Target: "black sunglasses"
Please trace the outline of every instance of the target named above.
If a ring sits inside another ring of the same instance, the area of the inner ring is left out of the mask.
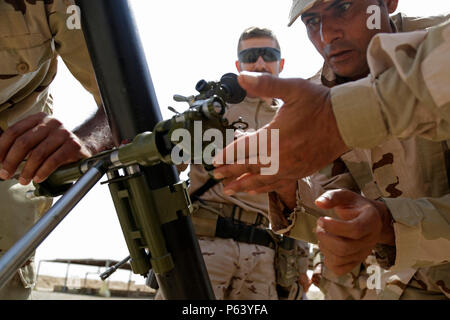
[[[239,52],[238,57],[239,61],[243,63],[255,63],[258,59],[261,56],[265,62],[272,62],[281,60],[281,55],[280,50],[270,47],[260,47],[256,48],[251,48],[243,50]]]

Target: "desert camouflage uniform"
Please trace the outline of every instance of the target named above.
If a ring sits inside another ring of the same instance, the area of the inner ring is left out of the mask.
[[[383,34],[375,37],[369,46],[368,55],[371,76],[356,82],[332,88],[332,103],[341,133],[349,146],[372,148],[351,150],[325,170],[299,181],[297,207],[288,219],[292,222],[288,227],[275,218],[284,208],[274,193],[270,195],[271,221],[276,231],[311,242],[317,242],[314,232],[317,217],[324,215],[334,216],[332,211],[319,210],[314,204],[314,199],[328,189],[343,188],[361,192],[367,198],[384,200],[393,215],[396,240],[396,247],[378,246],[362,265],[342,277],[337,277],[324,266],[322,257],[315,249],[314,271],[321,274],[320,286],[329,299],[442,299],[450,298],[450,239],[449,216],[449,184],[445,154],[448,149],[447,142],[434,142],[429,139],[441,140],[446,138],[445,108],[449,106],[448,86],[450,77],[448,54],[450,35],[449,17],[407,18],[399,14],[392,19],[399,33],[392,35]],[[339,83],[339,79],[325,66],[321,74],[322,83],[331,87]],[[378,282],[384,290],[369,290],[366,285]],[[413,33],[400,33],[431,27],[443,22],[440,26]]]
[[[220,207],[236,205],[240,211],[239,215],[235,215],[235,219],[247,224],[256,224],[263,229],[269,227],[267,218],[268,204],[267,194],[251,195],[244,193],[240,193],[230,196],[223,193],[223,184],[219,183],[204,193],[201,197],[202,201],[196,201],[193,206],[198,208],[193,215],[194,227],[199,238],[199,242],[212,285],[217,299],[250,299],[254,300],[263,299],[277,299],[275,271],[274,267],[275,249],[264,246],[239,242],[232,239],[223,239],[215,236],[216,218],[220,215],[230,219],[230,212]],[[230,123],[241,117],[244,122],[248,123],[249,128],[256,130],[270,122],[276,113],[279,105],[270,105],[258,98],[247,98],[242,103],[235,105],[230,105],[225,115]],[[201,165],[191,165],[190,174],[190,182],[189,193],[193,192],[202,186],[210,177]],[[302,254],[298,262],[302,267],[307,264],[305,244],[302,244]]]
[[[49,87],[57,73],[57,55],[61,56],[68,68],[87,90],[95,95],[96,101],[101,102],[82,31],[78,29],[69,30],[65,22],[74,13],[67,8],[75,3],[72,0],[50,0],[41,1],[19,0],[0,0],[0,127],[3,131],[16,122],[32,114],[40,112],[52,113],[52,101],[49,95]],[[51,205],[51,200],[44,198],[29,199],[25,197],[27,191],[33,189],[32,184],[23,187],[15,181],[0,182],[0,255],[7,251],[34,223]],[[29,261],[16,275],[14,279],[0,291],[0,299],[26,299],[29,295],[35,279],[33,262]]]

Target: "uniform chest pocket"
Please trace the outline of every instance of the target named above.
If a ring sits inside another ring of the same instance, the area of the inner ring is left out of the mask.
[[[39,33],[30,33],[27,26],[25,19],[21,12],[17,11],[12,11],[3,9],[4,4],[0,6],[0,80],[33,72],[39,69],[42,64],[53,57],[53,51],[52,40]]]
[[[22,75],[34,72],[40,68],[45,62],[53,58],[52,39],[46,40],[41,34],[29,34],[27,35],[15,36],[11,38],[0,38],[0,79],[10,76]]]

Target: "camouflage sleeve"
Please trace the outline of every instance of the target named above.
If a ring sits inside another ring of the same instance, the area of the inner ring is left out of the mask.
[[[312,256],[312,264],[313,274],[321,276],[323,267],[324,265],[324,258],[319,249],[318,245],[313,245]]]
[[[297,198],[297,205],[293,212],[285,207],[278,194],[274,192],[269,192],[269,219],[272,230],[279,234],[284,234],[290,237],[312,243],[317,243],[317,239],[314,231],[316,226],[317,219],[318,217],[307,213],[298,195]]]
[[[350,147],[371,149],[390,137],[405,138],[413,136],[419,136],[433,140],[445,140],[450,138],[450,69],[450,21],[424,31],[393,34],[381,34],[374,37],[369,46],[368,53],[368,60],[371,74],[366,78],[331,88],[331,97],[333,109],[343,141]]]
[[[396,253],[395,264],[392,269],[418,268],[432,266],[444,263],[450,261],[450,194],[439,198],[423,198],[414,200],[401,198],[384,199],[393,217],[396,242]]]
[[[307,199],[316,199],[310,195],[312,190],[306,187],[306,183],[303,179],[298,181],[298,188],[296,194],[297,202],[294,211],[287,209],[276,192],[269,193],[269,220],[273,231],[279,234],[284,234],[293,238],[311,243],[317,243],[317,238],[315,232],[318,217],[332,215],[332,211],[319,209],[314,204],[313,200],[308,201]]]
[[[93,95],[97,105],[101,106],[101,99],[94,72],[82,30],[77,23],[77,14],[76,7],[73,0],[55,0],[47,5],[48,22],[54,39],[56,52],[57,52],[75,78],[82,84],[85,89]]]
[[[357,192],[359,190],[356,183],[350,173],[344,172],[346,168],[343,162],[337,160],[332,164],[321,170],[317,173],[298,181],[297,194],[297,203],[296,207],[293,211],[286,208],[281,200],[275,192],[269,193],[269,218],[272,230],[280,234],[285,234],[291,237],[311,243],[317,243],[317,238],[315,232],[318,217],[324,216],[334,216],[334,210],[324,210],[315,206],[315,200],[327,190],[340,189],[348,189]]]

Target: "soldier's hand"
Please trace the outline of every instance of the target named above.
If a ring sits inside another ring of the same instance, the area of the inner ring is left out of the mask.
[[[339,133],[331,105],[329,89],[302,79],[284,79],[265,74],[246,73],[242,72],[238,79],[241,86],[253,96],[282,98],[284,104],[270,123],[255,133],[259,137],[263,130],[268,130],[267,137],[271,138],[271,129],[279,130],[279,152],[278,173],[270,175],[261,175],[260,168],[265,167],[261,163],[251,164],[249,160],[244,164],[221,165],[226,162],[228,152],[232,158],[231,150],[237,150],[237,145],[245,140],[247,160],[254,159],[254,155],[249,155],[249,136],[241,137],[225,148],[215,158],[215,177],[219,179],[224,178],[231,181],[224,190],[229,194],[241,191],[257,191],[264,187],[264,192],[275,190],[280,187],[280,179],[298,179],[312,174],[330,163],[348,150]],[[272,154],[271,143],[267,143],[268,154]]]
[[[312,283],[311,278],[310,280],[306,273],[302,273],[300,275],[299,273],[299,278],[298,280],[299,284],[303,287],[305,295],[307,293]]]
[[[49,175],[61,165],[73,162],[91,156],[90,151],[86,148],[78,137],[64,127],[62,123],[44,113],[37,113],[26,118],[16,123],[0,135],[0,162],[2,166],[0,173],[0,178],[6,180],[12,177],[20,164],[23,160],[27,160],[20,174],[19,182],[24,185],[28,184],[32,180],[37,183],[44,181]]]
[[[286,206],[288,208],[291,210],[294,210],[296,206],[297,202],[297,191],[298,185],[297,180],[291,180],[285,179],[287,180],[282,180],[280,181],[284,184],[275,190],[275,191]]]
[[[320,282],[322,278],[322,264],[320,263],[314,268],[313,273],[311,279],[311,284],[313,284],[318,288],[320,288]]]
[[[279,230],[284,229],[290,225],[288,218],[291,212],[295,209],[296,205],[296,200],[297,180],[282,180],[284,185],[279,188],[276,192],[269,193],[269,201],[272,202],[277,203],[277,207],[282,206],[275,210],[269,210],[268,215],[271,226],[273,230]],[[287,207],[289,209],[286,213],[283,207]],[[278,204],[281,199],[282,204]]]
[[[324,264],[331,270],[339,276],[348,273],[356,266],[363,262],[375,247],[377,243],[395,245],[395,236],[392,224],[392,216],[387,207],[383,202],[370,200],[348,190],[332,190],[325,193],[316,200],[316,205],[323,209],[334,209],[335,212],[339,219],[324,217],[319,218],[316,231],[319,245],[321,251],[324,256]]]

